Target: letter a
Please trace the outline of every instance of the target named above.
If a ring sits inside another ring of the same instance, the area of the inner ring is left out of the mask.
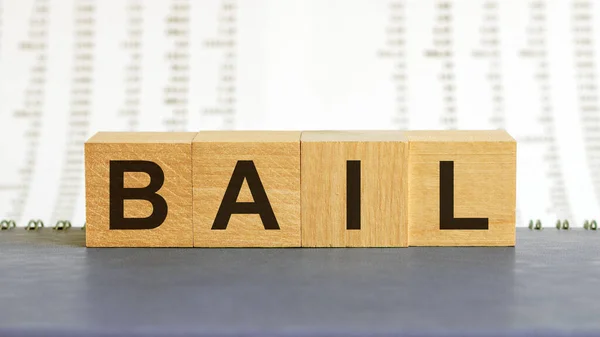
[[[216,230],[222,230],[226,229],[232,214],[259,214],[265,229],[270,230],[276,230],[280,229],[269,201],[253,161],[244,160],[238,161],[236,165],[211,229]],[[244,179],[246,180],[254,201],[252,202],[236,202],[242,187]]]

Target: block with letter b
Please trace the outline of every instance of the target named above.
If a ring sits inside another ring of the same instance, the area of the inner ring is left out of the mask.
[[[406,247],[408,239],[407,224],[407,141],[402,131],[307,131],[302,133],[302,158],[301,162],[302,196],[302,247]]]
[[[194,247],[301,247],[300,210],[300,132],[290,131],[200,131],[193,142]]]
[[[409,144],[409,166],[408,170],[409,184],[409,219],[409,246],[514,246],[515,242],[516,172],[516,142],[507,132],[499,131],[406,131]]]
[[[86,246],[92,247],[193,247],[192,206],[192,177],[191,144],[196,133],[186,132],[172,133],[139,132],[131,133],[99,132],[85,143],[86,201]]]

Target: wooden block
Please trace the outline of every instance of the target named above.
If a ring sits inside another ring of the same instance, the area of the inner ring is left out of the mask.
[[[516,142],[506,131],[410,131],[405,133],[409,140],[409,246],[515,246],[516,168]]]
[[[198,133],[193,142],[194,220],[194,247],[301,247],[300,210],[300,132],[242,131],[207,131]]]
[[[191,143],[196,133],[109,133],[101,132],[90,138],[85,145],[86,199],[86,246],[92,247],[193,247],[192,206],[192,184]]]
[[[302,133],[302,158],[301,162],[302,196],[302,247],[406,247],[408,242],[407,221],[407,140],[401,131],[308,131]]]

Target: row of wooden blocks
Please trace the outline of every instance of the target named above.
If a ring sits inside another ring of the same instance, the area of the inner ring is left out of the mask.
[[[205,131],[197,133],[97,133],[85,143],[87,247],[395,247],[418,246],[514,246],[515,236],[516,142],[507,132],[499,131]]]

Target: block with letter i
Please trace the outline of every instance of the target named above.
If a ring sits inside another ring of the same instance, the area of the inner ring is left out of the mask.
[[[99,132],[85,143],[86,205],[86,246],[92,247],[193,247],[192,206],[192,177],[191,144],[196,133],[117,132]]]
[[[300,208],[300,132],[290,131],[200,131],[193,141],[193,153],[194,247],[301,247]]]
[[[408,242],[407,221],[407,141],[402,131],[308,131],[302,133],[302,158],[301,162],[302,196],[302,247],[406,247]]]
[[[499,130],[489,131],[406,131],[409,144],[409,194],[409,217],[408,222],[410,246],[515,246],[516,166],[516,142],[507,132]]]

